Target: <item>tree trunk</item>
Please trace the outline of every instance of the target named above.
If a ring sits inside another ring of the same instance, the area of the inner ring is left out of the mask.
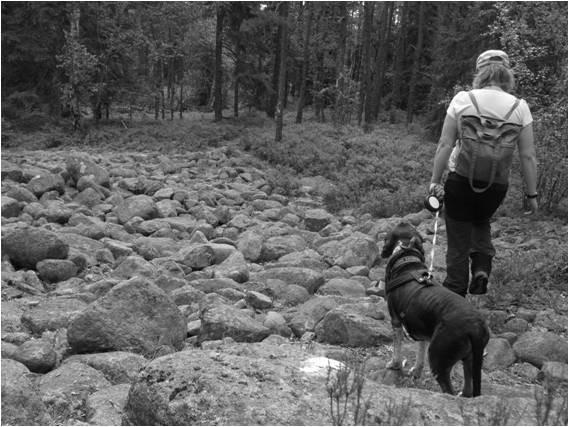
[[[234,76],[234,103],[233,107],[234,113],[234,117],[237,118],[239,114],[239,84],[240,62],[240,50],[237,46],[237,56],[235,65]]]
[[[338,45],[336,61],[336,93],[334,109],[334,122],[338,124],[343,121],[344,111],[342,111],[346,108],[345,85],[345,79],[344,70],[346,47],[348,14],[346,4],[345,2],[339,2],[338,4],[340,9],[339,20],[339,28]]]
[[[402,96],[401,91],[403,79],[403,61],[406,55],[405,35],[408,18],[408,6],[405,6],[403,2],[399,7],[400,9],[400,20],[399,31],[397,39],[396,47],[394,51],[394,69],[393,86],[391,100],[389,105],[390,109],[395,108],[401,108],[401,100]],[[394,114],[393,110],[391,114]]]
[[[268,103],[266,107],[266,112],[268,117],[275,118],[275,108],[278,101],[279,80],[280,70],[281,56],[281,51],[280,47],[282,43],[282,34],[283,28],[280,24],[275,36],[275,41],[274,46],[276,47],[276,51],[274,56],[272,80],[271,88],[271,92],[268,97]],[[278,6],[279,12],[279,16],[282,16],[282,9],[286,7],[282,1]]]
[[[183,75],[180,81],[180,86],[179,105],[179,118],[182,119],[183,117],[183,107],[184,103],[183,96]]]
[[[362,43],[362,59],[360,87],[358,111],[357,115],[358,125],[360,125],[362,120],[362,115],[364,111],[364,105],[366,105],[366,97],[369,92],[370,80],[371,48],[371,34],[373,23],[373,18],[375,2],[364,1],[364,17]]]
[[[222,109],[223,105],[222,100],[222,78],[223,74],[222,65],[222,47],[223,25],[225,11],[223,6],[218,3],[216,5],[217,10],[216,25],[215,56],[214,92],[214,121],[218,122],[222,120]]]
[[[309,64],[310,52],[310,39],[313,16],[313,10],[312,3],[306,2],[306,8],[307,14],[305,26],[305,30],[303,39],[304,43],[303,50],[303,61],[301,70],[300,83],[299,95],[297,109],[296,123],[301,123],[306,94],[306,83]]]
[[[417,44],[415,50],[413,65],[409,89],[409,93],[407,107],[407,122],[408,126],[412,122],[415,105],[415,93],[418,75],[420,68],[420,61],[422,53],[425,13],[425,2],[420,2],[419,17],[419,23],[417,40]]]
[[[288,2],[284,1],[281,5],[280,15],[283,21],[280,26],[280,47],[279,45],[280,54],[278,96],[278,103],[276,113],[276,128],[275,141],[279,143],[282,139],[283,121],[286,90],[286,53],[288,34],[288,25],[287,21],[288,17]]]
[[[376,90],[377,102],[377,111],[375,111],[375,115],[376,121],[381,110],[381,102],[383,95],[383,90],[385,74],[387,67],[386,60],[389,47],[389,37],[391,30],[391,24],[393,16],[393,3],[386,3],[386,11],[382,25],[385,31],[382,34],[381,45],[378,57],[378,81]]]

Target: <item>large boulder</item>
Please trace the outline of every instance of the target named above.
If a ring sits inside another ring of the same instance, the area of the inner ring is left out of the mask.
[[[91,177],[96,184],[108,187],[110,183],[110,176],[108,171],[104,168],[96,163],[84,153],[73,153],[66,158],[66,170],[70,177],[77,183],[78,183],[81,177]]]
[[[353,234],[341,240],[331,240],[324,243],[317,248],[318,252],[323,255],[328,262],[333,265],[337,265],[343,268],[347,268],[355,266],[359,266],[366,265],[368,268],[372,266],[379,256],[379,250],[375,241],[369,236],[360,232],[354,232]]]
[[[106,388],[102,388],[88,396],[85,405],[86,418],[90,425],[111,426],[120,426],[127,400],[130,388],[130,383],[116,385]]]
[[[63,259],[67,258],[69,251],[69,245],[57,234],[45,229],[32,227],[19,227],[8,232],[2,238],[1,242],[2,252],[4,256],[8,256],[13,265],[17,268],[35,269],[38,262],[47,259]]]
[[[2,404],[1,421],[1,425],[50,425],[50,420],[45,407],[42,401],[29,378],[30,372],[23,364],[14,360],[6,359],[2,359],[1,364],[1,400]]]
[[[314,294],[324,283],[324,278],[322,273],[308,268],[288,267],[277,267],[273,268],[268,268],[254,275],[253,280],[260,282],[266,282],[272,279],[278,279],[288,284],[295,284],[304,287],[310,294]]]
[[[330,399],[327,385],[333,387],[338,370],[345,367],[340,361],[324,357],[323,350],[309,350],[279,337],[277,354],[274,342],[250,343],[246,344],[226,342],[211,350],[188,350],[157,358],[145,366],[131,387],[124,411],[122,425],[323,425],[334,424],[330,411]],[[503,416],[503,407],[508,409],[509,423],[519,425],[535,425],[535,401],[532,397],[496,396],[485,395],[474,399],[464,399],[442,393],[412,388],[386,386],[364,378],[361,398],[369,402],[369,408],[360,414],[359,423],[394,425],[488,425],[496,421],[496,417]],[[353,423],[356,398],[355,392],[348,401],[345,423]]]
[[[145,195],[136,195],[128,198],[116,206],[114,210],[120,223],[124,224],[134,217],[139,217],[146,220],[150,219],[157,218],[159,213],[155,202],[152,197]]]
[[[530,363],[539,368],[547,361],[555,361],[567,363],[568,357],[568,344],[566,339],[562,338],[557,335],[550,332],[544,332],[537,330],[533,330],[525,333],[514,343],[513,348],[516,355],[521,361]]]
[[[39,390],[42,401],[56,413],[71,413],[83,409],[85,398],[96,391],[112,386],[104,377],[103,374],[87,365],[82,363],[73,362],[64,365],[42,376],[39,381]]]
[[[49,330],[54,331],[63,328],[67,328],[71,319],[87,307],[86,303],[78,299],[70,297],[55,297],[40,301],[40,303],[26,310],[21,317],[22,324],[28,328],[33,334],[40,335],[45,331]]]
[[[140,277],[134,277],[115,286],[103,296],[91,304],[73,319],[68,329],[68,341],[71,347],[77,352],[131,351],[144,354],[150,354],[161,346],[168,346],[177,349],[181,348],[186,337],[186,320],[175,304],[165,292],[148,280]]]
[[[232,338],[236,341],[241,342],[257,342],[263,340],[272,332],[256,320],[246,311],[231,306],[220,304],[214,304],[206,307],[200,312],[201,328],[199,338],[200,341],[217,340],[228,337]]]
[[[86,364],[101,372],[111,384],[131,383],[137,377],[139,370],[148,362],[143,356],[132,352],[116,351],[110,351],[112,352],[85,354],[73,355],[65,359],[64,363],[78,362]]]
[[[374,346],[391,342],[393,334],[390,322],[368,316],[360,310],[359,305],[342,305],[327,312],[323,319],[317,324],[315,330],[318,341],[326,342],[331,344],[346,345],[352,347],[363,347]]]
[[[26,188],[30,191],[37,197],[39,197],[45,193],[49,191],[56,191],[60,194],[62,194],[64,190],[64,180],[60,174],[54,174],[47,172],[41,174],[34,177],[27,183]]]

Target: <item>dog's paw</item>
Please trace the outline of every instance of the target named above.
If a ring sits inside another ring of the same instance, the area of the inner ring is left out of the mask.
[[[422,374],[423,368],[424,367],[419,365],[415,365],[409,369],[409,375],[413,377],[414,378],[420,378]]]
[[[387,369],[396,370],[402,370],[403,366],[403,364],[401,360],[398,360],[392,359],[387,363],[386,367]]]

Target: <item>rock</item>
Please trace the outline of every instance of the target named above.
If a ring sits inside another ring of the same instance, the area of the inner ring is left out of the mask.
[[[5,218],[10,218],[19,216],[22,210],[22,207],[19,201],[10,197],[6,196],[1,196],[1,216]]]
[[[328,225],[331,221],[332,217],[328,212],[323,209],[310,209],[305,212],[304,223],[307,230],[314,232],[318,232]]]
[[[293,252],[280,257],[274,265],[276,267],[294,267],[307,268],[319,271],[323,271],[329,267],[324,261],[322,256],[312,249],[307,249],[299,252]]]
[[[315,329],[316,335],[318,341],[333,344],[345,345],[353,347],[364,347],[373,346],[384,343],[391,342],[393,334],[391,326],[389,322],[378,320],[372,318],[361,314],[356,310],[352,310],[348,307],[340,306],[327,312],[323,319],[317,324]]]
[[[21,318],[22,324],[30,330],[35,335],[40,335],[45,331],[51,330],[54,331],[63,328],[67,328],[71,319],[87,307],[87,304],[79,299],[66,297],[56,297],[41,301],[38,305],[27,310],[23,314]]]
[[[337,307],[339,305],[334,298],[329,296],[320,296],[312,298],[296,308],[292,313],[284,317],[288,319],[288,324],[298,338],[308,331],[314,331],[316,326],[324,317],[329,311]]]
[[[54,190],[58,192],[59,194],[63,194],[64,190],[64,181],[61,175],[46,172],[36,176],[27,183],[26,188],[31,192],[37,197],[41,196],[45,193]]]
[[[64,363],[78,362],[83,363],[101,372],[110,383],[114,385],[119,384],[126,383],[130,384],[137,377],[139,370],[148,362],[144,357],[136,353],[121,351],[110,351],[112,352],[73,355],[65,359]]]
[[[561,362],[552,362],[548,361],[543,363],[540,374],[537,376],[542,380],[553,382],[563,382],[566,384],[568,380],[568,364]]]
[[[1,181],[7,180],[11,180],[15,182],[25,182],[24,175],[21,167],[9,161],[2,159],[1,162],[1,169],[0,167],[1,175]]]
[[[131,351],[144,354],[154,351],[159,345],[167,345],[177,349],[181,348],[186,337],[186,321],[172,300],[159,288],[146,279],[136,277],[115,286],[103,296],[90,305],[73,319],[68,329],[68,337],[69,345],[77,352],[101,352],[113,350],[122,351]]]
[[[237,251],[233,251],[222,263],[214,267],[214,277],[225,278],[229,278],[239,283],[243,283],[249,280],[249,269],[242,253]]]
[[[486,355],[485,355],[483,364],[484,368],[491,371],[501,369],[505,369],[512,365],[516,360],[516,356],[509,342],[503,338],[491,338],[488,343],[485,349]]]
[[[44,405],[28,376],[30,372],[24,365],[16,361],[3,358],[1,362],[1,379],[2,425],[51,425],[51,420],[47,413]]]
[[[263,320],[263,325],[271,331],[271,333],[283,336],[289,338],[293,334],[291,329],[287,326],[285,318],[279,313],[274,311],[269,311],[266,316],[264,322]]]
[[[248,230],[242,233],[239,237],[237,244],[237,248],[243,255],[247,260],[254,262],[258,261],[261,257],[261,253],[263,248],[263,244],[264,240],[263,236],[253,231]]]
[[[307,268],[285,267],[269,268],[252,276],[253,280],[261,282],[265,282],[270,279],[278,279],[283,281],[288,284],[294,284],[302,286],[311,294],[314,294],[324,282],[324,279],[321,273]]]
[[[317,293],[320,295],[336,295],[354,297],[365,297],[366,293],[365,287],[357,281],[349,279],[335,278],[328,281],[322,286],[319,288]]]
[[[505,332],[513,332],[517,334],[520,334],[527,331],[530,327],[529,323],[525,320],[521,318],[516,318],[511,319],[506,322],[503,328],[504,333]]]
[[[262,293],[254,291],[248,291],[246,294],[246,302],[253,308],[261,310],[270,308],[273,306],[272,301],[270,297]]]
[[[199,290],[188,284],[180,288],[173,290],[169,295],[177,306],[184,305],[198,304],[205,295],[205,293]]]
[[[79,257],[83,258],[86,263],[91,266],[100,264],[96,257],[97,252],[105,249],[104,245],[99,241],[93,239],[76,233],[60,233],[60,238],[69,246],[70,250],[68,258],[77,263],[74,258]],[[49,257],[53,259],[57,257]]]
[[[517,357],[522,361],[530,363],[540,369],[546,361],[554,361],[566,363],[568,355],[567,340],[560,337],[550,332],[543,332],[536,330],[530,330],[522,335],[514,344],[513,347]]]
[[[371,237],[359,232],[354,232],[353,234],[339,241],[333,240],[318,246],[317,251],[327,259],[333,265],[337,265],[343,268],[347,268],[351,267],[364,265],[370,268],[379,256],[379,250],[377,245]]]
[[[539,326],[544,327],[549,330],[556,333],[563,332],[567,332],[567,317],[556,313],[553,309],[548,309],[540,311],[536,314],[534,322],[534,326]]]
[[[1,358],[6,359],[10,359],[17,360],[16,356],[18,349],[18,345],[8,342],[3,339],[1,342]]]
[[[158,217],[158,210],[152,197],[145,195],[136,195],[128,198],[114,208],[114,211],[118,218],[120,224],[124,224],[134,217],[139,217],[145,220],[156,218]]]
[[[14,199],[20,202],[28,203],[37,202],[38,198],[30,191],[26,187],[19,185],[20,186],[13,187],[6,192],[6,196],[10,198]]]
[[[75,203],[83,205],[87,207],[92,208],[97,205],[101,203],[103,199],[102,195],[96,190],[90,187],[88,187],[75,196],[73,200]]]
[[[190,282],[193,287],[202,292],[207,293],[217,292],[222,289],[227,288],[239,289],[240,285],[232,279],[228,278],[215,278],[211,279],[204,279],[194,280]]]
[[[53,283],[61,282],[76,276],[78,269],[76,264],[69,260],[53,259],[45,259],[37,263],[36,267],[40,278],[46,282]]]
[[[226,337],[230,337],[239,342],[256,342],[261,341],[269,335],[271,331],[260,323],[251,317],[245,311],[226,305],[210,305],[202,310],[200,314],[201,325],[201,329],[199,337],[200,342],[211,340],[218,340]]]
[[[332,379],[342,364],[319,354],[311,354],[297,345],[280,341],[277,354],[273,341],[249,344],[228,342],[219,342],[212,350],[187,350],[155,359],[144,368],[130,390],[122,425],[315,425],[331,423],[328,392],[325,386],[331,366]],[[520,425],[535,425],[535,403],[532,398],[519,398],[507,396],[484,396],[474,399],[462,399],[437,392],[412,388],[385,386],[367,379],[361,395],[370,397],[366,423],[393,425],[489,425],[499,414],[500,408],[507,407],[509,419]],[[352,421],[354,415],[349,411],[347,420]]]
[[[86,418],[90,425],[111,426],[120,426],[131,385],[130,383],[115,385],[107,388],[103,388],[93,393],[88,396],[85,404],[86,410]]]
[[[79,182],[80,178],[91,176],[94,182],[102,186],[108,187],[110,183],[110,175],[108,171],[94,162],[86,153],[73,153],[66,158],[66,171],[75,182]]]
[[[37,263],[47,258],[56,259],[63,259],[67,258],[69,251],[69,246],[55,233],[41,228],[29,227],[25,227],[12,230],[2,237],[2,251],[3,255],[8,256],[13,265],[17,268],[35,269]]]
[[[149,262],[138,256],[134,255],[132,256],[128,256],[122,260],[122,262],[117,266],[113,272],[114,276],[125,279],[130,279],[137,276],[144,277],[153,277],[156,275],[157,271],[156,267]]]
[[[201,269],[213,265],[215,262],[215,253],[211,245],[207,244],[202,244],[200,245],[196,245],[181,249],[176,255],[175,258],[177,262],[193,269]]]
[[[19,346],[14,356],[14,359],[25,365],[30,371],[38,373],[45,373],[50,371],[55,367],[57,360],[57,356],[52,342],[42,339],[32,339]]]
[[[72,362],[64,365],[42,376],[39,381],[39,388],[42,401],[56,413],[70,413],[82,409],[86,398],[91,394],[99,390],[110,387],[111,385],[100,372],[83,363]]]
[[[264,262],[275,260],[289,253],[302,251],[306,249],[307,243],[301,236],[295,235],[290,235],[288,236],[276,236],[268,238],[263,244],[259,261]]]

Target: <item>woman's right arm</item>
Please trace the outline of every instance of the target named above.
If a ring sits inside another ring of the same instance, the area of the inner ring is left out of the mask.
[[[533,195],[537,194],[537,164],[536,151],[534,141],[533,126],[530,124],[522,129],[518,142],[518,148],[522,173],[526,187],[527,195]],[[535,198],[528,199],[533,214],[537,211],[537,199]]]

